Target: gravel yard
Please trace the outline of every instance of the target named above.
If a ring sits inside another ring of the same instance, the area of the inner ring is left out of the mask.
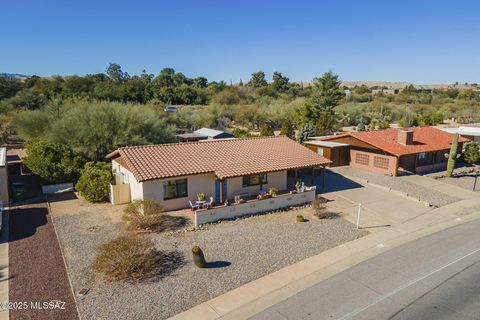
[[[66,257],[68,267],[75,293],[84,288],[90,288],[88,294],[83,297],[77,297],[81,317],[85,319],[144,319],[148,318],[163,319],[167,318],[246,283],[328,249],[366,235],[367,231],[357,231],[355,226],[339,217],[321,220],[312,217],[310,208],[257,216],[209,225],[200,230],[144,235],[151,238],[159,250],[179,254],[184,257],[183,263],[168,275],[156,281],[132,284],[108,283],[94,275],[89,267],[95,257],[95,248],[124,232],[120,224],[122,207],[105,204],[99,205],[90,205],[77,199],[52,203],[53,217]],[[192,264],[190,251],[193,245],[198,245],[202,248],[210,268],[199,269]],[[311,221],[303,223],[295,223],[296,214],[302,214]]]
[[[434,206],[440,207],[460,200],[459,198],[447,195],[443,193],[418,185],[418,184],[409,182],[395,177],[391,177],[380,174],[374,173],[364,170],[343,166],[345,167],[339,167],[333,168],[333,171],[343,175],[364,179],[368,179],[369,182],[388,187],[394,190],[405,192],[413,196],[421,199],[427,201]]]
[[[454,170],[454,177],[446,177],[444,172],[438,173],[434,173],[427,175],[432,178],[437,179],[442,182],[450,184],[472,191],[474,186],[476,174],[471,172],[471,168],[461,167],[463,168],[458,168]],[[475,191],[480,191],[480,178],[475,187]]]

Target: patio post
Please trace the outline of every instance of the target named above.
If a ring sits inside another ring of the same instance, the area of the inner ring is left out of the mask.
[[[219,200],[220,198],[220,204],[223,204],[224,203],[223,194],[223,180],[221,179],[219,179],[219,191],[220,195]]]
[[[321,170],[322,170],[322,190],[325,190],[326,184],[326,170],[324,165]]]
[[[311,186],[315,185],[314,184],[314,169],[316,168],[312,167],[311,168]]]

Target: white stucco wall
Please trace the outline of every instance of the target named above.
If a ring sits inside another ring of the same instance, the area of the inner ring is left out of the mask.
[[[258,194],[260,187],[259,185],[247,187],[243,187],[243,177],[237,177],[233,178],[227,178],[227,195],[228,199],[234,199],[235,195],[243,193],[249,193],[252,195]],[[267,173],[267,184],[262,185],[263,190],[267,190],[271,187],[277,188],[279,190],[287,190],[287,171],[280,171],[276,172]]]
[[[143,197],[154,200],[162,204],[167,210],[176,210],[190,207],[188,200],[191,200],[193,204],[197,200],[196,195],[201,192],[205,193],[207,201],[211,197],[215,197],[215,177],[214,173],[208,173],[204,174],[194,175],[148,181],[143,182]],[[187,179],[187,187],[188,195],[187,197],[165,200],[163,198],[163,182],[169,180],[176,180],[178,179]]]
[[[122,166],[117,162],[114,160],[112,160],[112,171],[115,172],[120,172],[124,174],[125,178],[124,183],[126,183],[130,184],[131,199],[134,200],[139,200],[143,199],[143,185],[137,181],[131,172]]]
[[[235,204],[228,206],[221,206],[209,209],[203,209],[195,211],[195,225],[198,226],[203,224],[226,219],[230,219],[241,216],[261,213],[294,206],[310,203],[314,200],[316,192],[315,190],[308,191],[294,194],[286,194],[275,197],[262,200],[253,200],[245,203]]]

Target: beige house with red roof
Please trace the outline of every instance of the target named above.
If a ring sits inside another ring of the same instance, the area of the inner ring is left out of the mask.
[[[119,187],[128,190],[128,197],[123,197],[122,203],[137,199],[153,199],[169,210],[188,208],[196,202],[198,193],[205,193],[207,201],[212,197],[215,204],[222,204],[226,201],[233,203],[243,197],[248,200],[255,198],[266,189],[277,188],[280,194],[289,192],[289,177],[295,176],[299,169],[323,168],[331,162],[287,137],[280,136],[229,140],[212,140],[193,142],[127,147],[120,148],[106,156],[111,159],[115,183],[113,187]]]
[[[398,168],[415,173],[423,173],[446,169],[446,159],[444,155],[449,152],[453,138],[452,134],[430,126],[408,128],[355,132],[315,138],[306,144],[310,149],[324,156],[332,161],[331,166],[348,165],[393,176],[397,175]],[[470,140],[463,137],[459,137],[458,152],[463,151],[463,143]]]

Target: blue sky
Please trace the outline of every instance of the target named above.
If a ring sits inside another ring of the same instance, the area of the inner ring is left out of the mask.
[[[60,74],[65,75],[103,72],[110,61],[118,63],[130,74],[138,74],[144,69],[157,75],[163,67],[171,67],[189,76],[206,76],[209,80],[246,81],[252,72],[263,69],[270,79],[273,71],[280,71],[292,79],[308,81],[330,69],[346,80],[408,81],[423,84],[453,82],[480,82],[480,3],[473,1],[346,1],[291,1],[249,0],[235,1],[205,0],[189,1],[103,0],[61,1],[5,0],[0,5],[0,72],[46,75]]]

